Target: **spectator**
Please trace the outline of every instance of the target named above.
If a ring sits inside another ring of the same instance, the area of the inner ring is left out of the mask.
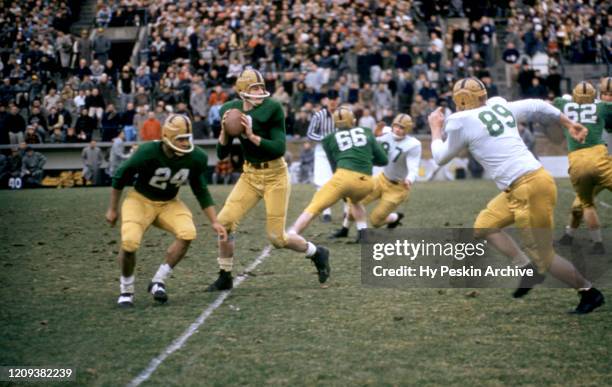
[[[140,140],[143,141],[161,140],[161,124],[156,118],[154,112],[147,112],[147,118],[142,125],[142,127],[140,130]]]
[[[95,119],[88,114],[88,108],[82,108],[80,116],[77,119],[75,125],[75,130],[79,138],[88,142],[92,140],[93,131],[97,128],[97,124]]]
[[[21,115],[19,114],[17,106],[13,104],[10,108],[10,112],[8,116],[5,121],[5,124],[8,129],[9,133],[9,140],[11,144],[18,144],[24,141],[24,138],[26,125],[25,121]]]
[[[97,145],[96,141],[92,140],[87,147],[83,148],[81,156],[83,163],[83,177],[85,180],[86,185],[101,185],[101,179],[100,170],[104,160],[102,150]]]
[[[532,77],[532,83],[527,92],[526,96],[529,98],[533,98],[546,99],[548,94],[546,87],[540,83],[540,79],[538,77],[534,77],[533,79]]]
[[[58,128],[54,128],[50,136],[49,137],[49,142],[53,144],[65,143],[66,141],[66,137],[62,130]]]
[[[302,150],[300,154],[300,165],[298,182],[308,184],[312,183],[312,179],[314,167],[314,151],[310,142],[304,142]]]
[[[310,120],[307,112],[305,108],[302,108],[297,114],[297,116],[294,122],[294,126],[293,128],[295,138],[302,138],[306,137]]]
[[[123,131],[120,131],[117,137],[113,139],[113,142],[109,156],[108,175],[113,178],[115,172],[121,163],[128,158],[129,158],[130,154],[125,152],[125,146],[124,144],[125,136]]]
[[[363,114],[359,120],[358,122],[358,126],[363,128],[367,128],[373,131],[376,125],[376,120],[371,114],[369,109],[364,109]]]
[[[83,142],[83,141],[86,137],[87,136],[83,133],[80,137],[77,133],[74,127],[68,127],[66,131],[66,135],[64,137],[64,142],[67,143],[76,143]]]
[[[98,59],[100,62],[104,62],[107,60],[111,47],[111,43],[109,39],[104,35],[104,28],[99,28],[95,37],[92,45],[92,49],[94,53],[94,59]]]
[[[212,176],[212,180],[213,184],[232,184],[232,175],[233,169],[230,157],[218,161],[216,165]]]
[[[103,142],[109,142],[117,136],[120,130],[121,120],[120,114],[116,110],[114,104],[108,104],[104,113],[102,117],[101,124],[101,137]]]
[[[92,43],[89,37],[88,31],[84,28],[81,32],[80,38],[74,43],[73,50],[73,61],[80,63],[84,61],[85,66],[91,61],[92,47]]]
[[[43,142],[41,136],[37,133],[36,128],[34,125],[28,125],[26,129],[25,138],[25,143],[28,144],[40,144]]]
[[[208,113],[208,99],[206,95],[205,91],[203,87],[199,85],[194,85],[191,92],[190,99],[190,104],[191,110],[193,114],[202,117],[206,117]]]
[[[121,115],[120,121],[123,128],[123,139],[130,141],[137,141],[137,134],[135,126],[135,121],[136,111],[133,103],[129,102],[126,109]]]
[[[212,137],[212,133],[210,131],[205,120],[201,116],[196,114],[194,116],[192,124],[193,128],[193,135],[194,139],[207,139]],[[157,115],[153,111],[153,116],[158,123],[160,123],[161,128],[161,122],[157,119]]]
[[[104,100],[102,96],[99,92],[99,88],[94,88],[89,96],[85,97],[85,108],[89,109],[88,110],[89,117],[95,117],[98,121],[102,119],[102,117],[106,105]]]
[[[44,175],[43,169],[47,158],[40,153],[34,151],[32,147],[27,146],[25,150],[25,154],[22,159],[22,164],[21,177],[25,187],[36,187],[40,185]]]

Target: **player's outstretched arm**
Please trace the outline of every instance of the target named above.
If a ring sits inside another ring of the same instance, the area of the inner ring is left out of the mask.
[[[227,241],[227,232],[225,228],[218,221],[216,211],[214,206],[210,206],[202,209],[205,215],[209,220],[211,224],[212,229],[215,231],[219,238],[219,240],[224,242]]]
[[[122,191],[123,190],[112,188],[111,191],[111,199],[105,216],[106,220],[110,225],[112,227],[114,227],[119,216],[118,207]]]
[[[561,114],[559,121],[561,125],[567,129],[570,136],[580,143],[584,143],[588,134],[588,129],[579,123],[577,123],[569,119],[565,114]]]

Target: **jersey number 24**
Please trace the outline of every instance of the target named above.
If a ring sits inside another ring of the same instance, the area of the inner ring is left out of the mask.
[[[165,190],[167,186],[168,182],[176,187],[180,187],[188,179],[189,175],[189,169],[183,168],[171,177],[171,169],[166,167],[162,167],[155,170],[154,176],[152,176],[149,182],[150,185],[161,190]]]

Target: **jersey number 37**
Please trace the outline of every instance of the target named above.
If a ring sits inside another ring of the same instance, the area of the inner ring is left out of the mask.
[[[336,132],[335,137],[337,143],[340,151],[344,151],[349,149],[353,147],[361,147],[367,145],[367,138],[362,128],[354,128],[347,131],[342,131]]]

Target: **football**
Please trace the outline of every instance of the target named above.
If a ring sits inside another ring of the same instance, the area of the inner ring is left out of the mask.
[[[226,133],[230,136],[234,137],[238,136],[244,132],[244,127],[242,121],[243,114],[240,110],[236,109],[231,109],[226,112],[224,124],[224,128]]]

